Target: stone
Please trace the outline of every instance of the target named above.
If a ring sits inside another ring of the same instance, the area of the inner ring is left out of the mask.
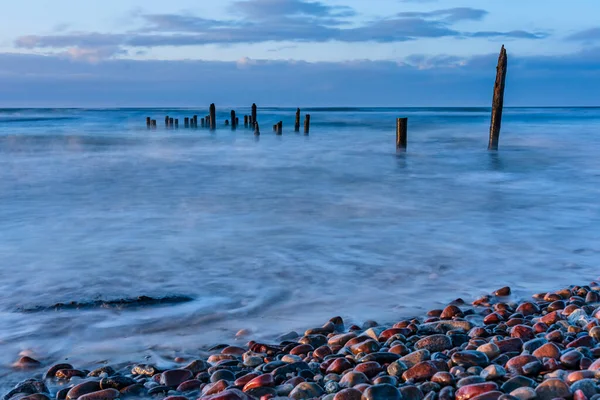
[[[497,391],[499,386],[493,382],[487,382],[485,383],[480,383],[469,385],[463,386],[458,389],[455,394],[457,400],[468,400],[488,392]]]
[[[561,380],[557,379],[548,379],[541,383],[535,390],[539,400],[552,400],[556,398],[569,398],[571,394],[569,386]]]
[[[423,350],[418,350],[400,358],[400,362],[401,361],[409,368],[410,368],[423,361],[426,361],[430,359],[430,352],[425,349],[421,349]]]
[[[358,364],[354,369],[354,371],[363,373],[370,379],[371,379],[376,376],[376,375],[382,371],[382,367],[379,363],[372,361],[374,362],[367,362]]]
[[[583,379],[575,382],[570,386],[570,391],[574,394],[577,390],[581,390],[588,399],[597,394],[598,394],[598,388],[594,379]]]
[[[505,367],[508,372],[514,375],[524,375],[523,366],[529,363],[534,361],[538,361],[538,359],[531,355],[522,355],[511,358],[506,364]]]
[[[119,375],[112,375],[114,376],[102,378],[100,382],[100,389],[111,389],[121,390],[133,384],[138,383],[133,379],[125,376]]]
[[[489,360],[493,360],[495,358],[500,355],[500,349],[495,343],[491,342],[480,346],[476,350],[483,353],[487,356]]]
[[[389,384],[381,384],[375,385],[369,387],[363,392],[362,396],[362,400],[401,400],[402,396],[397,388]]]
[[[451,359],[454,364],[467,368],[473,366],[479,366],[484,367],[489,364],[489,360],[485,353],[480,352],[478,351],[469,350],[465,351],[460,351],[453,354]]]
[[[344,389],[339,392],[335,395],[333,400],[361,400],[362,394],[361,392],[355,389],[351,388],[347,389]]]
[[[430,361],[424,361],[417,364],[405,372],[403,373],[402,377],[405,381],[410,379],[414,381],[421,381],[426,380],[432,377],[435,373],[439,372],[438,368]]]
[[[491,364],[485,368],[480,374],[480,376],[484,379],[488,381],[497,380],[499,380],[505,377],[507,373],[505,369],[503,367],[496,364]]]
[[[400,359],[389,364],[387,368],[387,372],[390,376],[401,377],[404,372],[408,370],[408,366],[402,361]]]
[[[368,376],[360,372],[350,371],[343,375],[339,383],[341,388],[350,388],[355,386],[361,384],[369,382]]]
[[[452,341],[447,335],[443,334],[438,334],[425,337],[416,342],[414,346],[416,350],[425,349],[432,353],[437,352],[441,352],[452,348]]]
[[[501,386],[501,390],[507,393],[509,393],[520,387],[528,387],[535,388],[536,382],[533,380],[524,376],[519,375],[512,378],[507,381]]]
[[[531,354],[539,359],[547,358],[551,358],[556,360],[560,359],[561,352],[558,346],[555,343],[549,342],[539,347]]]
[[[493,292],[493,295],[496,296],[501,297],[508,296],[511,294],[511,290],[510,287],[506,286],[507,287],[503,287]]]
[[[305,399],[310,399],[318,397],[325,393],[323,389],[319,385],[315,383],[304,382],[296,386],[292,391],[289,396],[290,398],[298,400]]]
[[[275,387],[275,382],[273,378],[273,375],[269,374],[264,374],[256,377],[251,380],[243,386],[243,392],[247,392],[252,389],[260,387]]]
[[[520,400],[532,400],[536,399],[537,395],[536,391],[533,388],[529,387],[520,387],[510,392],[510,395],[515,397],[519,399]]]
[[[570,369],[574,369],[578,368],[580,360],[583,358],[583,354],[580,352],[576,350],[565,352],[560,358],[561,363],[566,367]]]
[[[76,385],[67,392],[66,399],[69,400],[75,400],[84,395],[101,390],[100,382],[96,381],[88,381]]]
[[[111,400],[116,399],[120,397],[120,392],[115,389],[105,389],[102,390],[86,394],[79,397],[78,400]]]
[[[353,365],[348,359],[344,358],[338,358],[333,361],[326,370],[326,373],[333,373],[340,374],[345,371],[349,369],[353,368]]]

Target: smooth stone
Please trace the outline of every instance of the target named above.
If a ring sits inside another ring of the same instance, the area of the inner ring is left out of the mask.
[[[544,338],[536,338],[523,343],[523,350],[532,353],[547,343],[547,340]]]
[[[333,373],[340,374],[345,371],[353,368],[353,365],[348,359],[344,358],[340,358],[336,359],[330,364],[326,370],[326,373]]]
[[[482,383],[486,382],[484,378],[480,376],[468,376],[463,378],[462,378],[456,383],[457,388],[459,388],[464,386]]]
[[[450,373],[445,371],[440,371],[442,372],[437,372],[431,379],[431,381],[437,383],[442,386],[452,386],[455,384],[455,380],[454,376]]]
[[[38,393],[34,394],[31,394],[20,398],[19,400],[52,400],[46,394]]]
[[[120,392],[115,389],[106,389],[86,394],[79,397],[78,400],[112,400],[120,397]]]
[[[400,356],[396,354],[387,352],[377,352],[368,354],[358,360],[360,363],[369,362],[373,361],[382,364],[388,364],[400,359]]]
[[[277,395],[277,391],[272,387],[256,387],[245,391],[246,394],[252,398],[272,398]]]
[[[125,388],[138,382],[134,380],[134,379],[120,375],[113,375],[115,376],[108,377],[101,379],[100,384],[100,389],[113,389],[120,390]]]
[[[574,393],[578,390],[581,390],[588,399],[597,394],[598,394],[598,388],[594,379],[582,379],[573,383],[570,387],[571,392]]]
[[[206,361],[202,360],[193,360],[187,365],[182,368],[183,369],[191,371],[194,375],[195,375],[201,372],[207,371],[210,367],[210,366]]]
[[[260,387],[275,387],[275,382],[273,378],[273,375],[269,374],[265,374],[256,377],[251,380],[243,387],[243,392],[247,392],[252,389]]]
[[[408,385],[400,388],[400,392],[403,399],[404,400],[422,400],[425,396],[421,389],[418,387],[414,385]]]
[[[416,365],[421,362],[429,360],[431,353],[425,349],[421,349],[423,350],[418,350],[400,358],[399,360],[403,362],[408,368],[410,368]]]
[[[487,381],[493,380],[497,380],[501,379],[505,377],[507,373],[506,371],[503,367],[496,364],[491,364],[485,368],[480,374],[481,377]]]
[[[583,370],[579,371],[575,371],[571,373],[567,376],[566,382],[571,384],[580,380],[585,379],[597,379],[600,375],[597,371]]]
[[[437,352],[441,352],[452,348],[452,341],[447,335],[443,334],[434,334],[436,335],[431,335],[417,341],[414,346],[416,350],[425,349],[432,353]]]
[[[556,398],[569,398],[571,394],[569,386],[561,380],[557,379],[548,379],[541,383],[535,390],[537,395],[540,400],[552,400]]]
[[[251,400],[253,399],[238,389],[232,388],[233,389],[228,389],[221,392],[217,394],[207,396],[203,396],[199,399],[204,400]]]
[[[393,386],[397,386],[398,384],[398,379],[394,377],[387,375],[382,375],[384,376],[379,376],[374,378],[372,381],[374,385],[385,384],[389,384]]]
[[[361,400],[362,394],[361,392],[355,389],[351,388],[347,389],[344,389],[339,392],[334,396],[334,400]]]
[[[210,378],[210,382],[213,383],[223,380],[233,382],[236,380],[235,375],[233,372],[228,370],[223,369],[221,370],[215,371],[211,376]]]
[[[429,361],[424,361],[417,364],[402,374],[402,378],[406,381],[410,379],[416,381],[420,381],[427,380],[434,376],[439,371],[433,362]]]
[[[401,377],[404,372],[408,370],[408,366],[402,361],[400,359],[389,364],[387,368],[387,372],[390,376]]]
[[[247,357],[243,362],[243,365],[249,367],[256,367],[264,363],[263,358],[258,356],[249,356],[251,357]]]
[[[493,382],[486,382],[484,383],[479,383],[465,386],[461,387],[457,390],[455,394],[456,400],[468,400],[470,399],[488,392],[497,391],[499,386]]]
[[[158,373],[160,372],[155,366],[148,364],[138,364],[133,367],[131,371],[132,375],[138,375],[153,376]]]
[[[179,392],[185,392],[199,390],[202,384],[201,380],[193,379],[184,382],[179,385],[176,390]]]
[[[491,342],[492,343],[487,343],[482,345],[477,348],[477,351],[484,353],[487,356],[489,360],[493,360],[495,358],[500,355],[500,350],[498,346],[495,343]]]
[[[524,376],[519,375],[512,378],[507,381],[501,386],[501,390],[507,393],[509,393],[520,387],[528,387],[535,388],[536,382],[533,380]]]
[[[520,400],[532,400],[536,398],[537,397],[537,393],[536,392],[533,388],[529,387],[520,387],[510,392],[510,395],[515,397],[519,399]]]
[[[444,333],[451,330],[457,330],[465,332],[469,331],[473,328],[473,324],[471,322],[464,320],[445,320],[443,321],[439,321],[421,324],[418,329],[419,333],[429,334]]]
[[[508,372],[514,375],[520,375],[524,374],[523,366],[531,362],[539,361],[537,358],[531,355],[522,355],[511,358],[506,364],[505,367]]]
[[[580,360],[583,358],[583,354],[577,350],[573,350],[566,353],[564,353],[560,358],[561,364],[570,369],[576,369],[579,365]]]
[[[292,391],[289,396],[290,398],[298,400],[305,399],[310,399],[318,397],[325,393],[323,389],[319,385],[315,383],[304,382],[296,386]]]
[[[470,399],[473,400],[497,400],[502,396],[505,394],[499,391],[490,391],[474,397]]]
[[[369,381],[368,377],[364,374],[360,372],[350,371],[343,375],[339,383],[341,388],[350,388],[355,386],[359,384],[368,383]]]
[[[401,400],[402,398],[399,390],[395,387],[389,384],[380,384],[378,385],[374,385],[369,387],[363,392],[362,396],[362,400]]]
[[[561,358],[561,352],[558,346],[555,343],[549,342],[544,344],[532,352],[532,355],[540,359],[547,358],[551,358],[557,360]]]
[[[358,364],[354,369],[356,372],[360,372],[364,373],[367,377],[371,379],[376,376],[376,375],[382,371],[382,367],[379,363],[372,361],[374,362],[367,362]]]
[[[112,367],[108,366],[104,366],[96,369],[88,373],[88,377],[99,377],[103,376],[106,377],[111,377],[116,375],[116,371]]]
[[[467,351],[460,351],[453,354],[451,358],[453,363],[460,366],[467,368],[473,366],[478,366],[485,367],[489,364],[489,360],[486,354],[478,351],[469,350]]]
[[[83,395],[101,390],[100,382],[96,381],[87,381],[76,385],[67,392],[66,399],[69,400],[74,400],[78,398]]]
[[[50,367],[47,371],[44,376],[44,379],[53,379],[55,376],[57,371],[61,370],[62,369],[71,369],[75,368],[70,364],[64,363],[59,363],[61,364],[56,364]]]
[[[286,354],[280,360],[286,363],[290,363],[299,362],[303,361],[302,357],[296,355]]]
[[[338,382],[334,381],[329,381],[325,383],[324,388],[326,393],[330,394],[334,394],[340,391],[340,386]]]
[[[522,367],[523,373],[528,376],[537,376],[543,367],[541,362],[539,360],[535,360],[537,361],[530,362],[526,364]]]

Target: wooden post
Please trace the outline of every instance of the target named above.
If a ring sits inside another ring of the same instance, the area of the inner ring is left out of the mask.
[[[251,109],[251,114],[252,112],[251,118],[252,116],[251,123],[255,123],[257,120],[257,107],[255,103],[253,103]]]
[[[156,129],[157,125],[157,121],[153,119],[152,121],[151,119],[151,125],[153,129]]]
[[[248,115],[244,115],[244,126],[247,130],[248,126]]]
[[[237,127],[239,124],[239,117],[236,117],[235,120],[236,130],[237,128]]]
[[[277,132],[277,124],[274,124],[273,127],[273,131],[276,132]]]
[[[177,119],[175,119],[175,128],[178,129],[179,127],[179,120]]]
[[[205,118],[201,118],[201,127],[204,128],[205,126]]]
[[[196,115],[194,115],[192,119],[193,123],[193,128],[198,128],[198,116]]]
[[[408,118],[397,118],[396,141],[396,149],[406,150],[407,146],[407,126]]]
[[[277,135],[282,135],[282,128],[283,122],[281,121],[277,123]]]
[[[185,117],[184,120],[184,126],[185,128],[189,128],[190,126],[189,121],[190,121],[188,117]]]
[[[214,103],[212,103],[209,110],[210,112],[210,130],[216,130],[216,108]]]
[[[229,126],[229,120],[226,119],[225,122],[225,126]]]
[[[147,128],[150,128],[151,126],[151,119],[150,117],[146,117],[146,122]]]
[[[309,134],[310,126],[310,114],[306,114],[305,116],[304,127],[304,134],[307,135]]]
[[[232,130],[236,130],[237,126],[236,119],[236,115],[235,110],[231,110],[231,124]]]
[[[299,132],[300,128],[300,124],[301,112],[300,108],[297,108],[295,120],[295,126],[294,128],[295,132]]]
[[[165,126],[168,127],[169,125],[169,121],[170,119],[168,115],[166,116],[165,117]]]
[[[497,74],[494,86],[490,132],[488,150],[497,150],[498,148],[499,139],[503,109],[504,96],[505,82],[507,70],[507,53],[504,45],[502,45],[497,66]]]
[[[172,128],[174,124],[174,120],[171,116],[169,119],[169,126]]]
[[[259,136],[260,135],[260,131],[258,122],[254,122],[254,134],[255,136]]]

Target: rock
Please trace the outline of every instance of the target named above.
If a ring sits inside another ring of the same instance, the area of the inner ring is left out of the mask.
[[[436,383],[440,385],[441,386],[452,386],[455,384],[455,380],[453,375],[448,372],[444,371],[440,371],[442,372],[437,372],[431,379],[431,381]]]
[[[94,381],[88,381],[76,385],[67,392],[66,399],[69,400],[75,400],[84,395],[101,390],[100,382]]]
[[[598,394],[598,389],[595,380],[591,379],[583,379],[577,381],[570,386],[570,391],[574,394],[577,390],[581,390],[588,399],[597,394]]]
[[[120,375],[112,375],[114,376],[103,378],[100,382],[100,389],[113,389],[120,390],[125,388],[136,383],[137,383],[134,379]]]
[[[499,386],[493,382],[487,382],[485,383],[480,383],[469,385],[464,386],[459,388],[456,392],[456,400],[468,400],[481,395],[488,392],[497,391]]]
[[[523,350],[532,353],[536,350],[548,342],[545,338],[537,338],[528,341],[523,344]]]
[[[531,400],[536,399],[537,395],[536,391],[533,388],[529,387],[520,387],[510,392],[510,395],[515,397],[519,399],[520,400]]]
[[[208,396],[202,396],[199,400],[251,400],[253,399],[241,391],[237,389],[227,389],[220,393]]]
[[[471,400],[498,400],[501,396],[505,395],[502,392],[498,391],[490,391],[492,392],[487,392],[475,397],[471,398]]]
[[[58,379],[65,380],[69,380],[72,378],[81,378],[86,377],[87,373],[84,371],[79,370],[75,369],[61,369],[57,371],[56,370],[55,378]]]
[[[506,364],[505,367],[508,372],[514,375],[524,375],[523,366],[531,362],[538,361],[536,357],[529,355],[522,355],[511,358]]]
[[[116,371],[112,367],[108,366],[104,366],[96,369],[88,373],[88,377],[102,377],[100,376],[108,377],[116,375]],[[72,367],[69,368],[72,369]]]
[[[561,363],[566,367],[570,369],[574,369],[578,368],[580,360],[583,358],[583,354],[576,350],[571,350],[573,351],[567,351],[569,352],[563,354],[560,358]]]
[[[244,386],[243,391],[247,392],[252,389],[260,387],[275,387],[275,382],[273,378],[273,375],[269,374],[265,374],[254,378],[251,380]]]
[[[422,349],[426,349],[431,353],[444,351],[452,348],[452,342],[450,338],[444,334],[434,334],[436,335],[427,336],[420,340],[416,342],[414,347],[418,350]]]
[[[350,371],[343,375],[339,383],[341,388],[351,388],[359,384],[370,382],[367,376],[360,372]]]
[[[561,380],[557,379],[548,379],[541,383],[535,390],[539,400],[552,400],[556,398],[569,398],[571,394],[569,386]]]
[[[315,383],[304,382],[296,386],[292,391],[289,396],[290,398],[298,400],[303,399],[310,399],[318,397],[325,393],[323,389],[319,385]]]
[[[515,376],[507,381],[501,386],[501,390],[507,393],[509,393],[520,387],[528,387],[535,388],[536,382],[529,378],[522,376]]]
[[[380,384],[378,385],[370,386],[363,392],[362,396],[362,400],[401,400],[402,398],[400,393],[397,388],[389,384]]]
[[[382,367],[379,363],[372,361],[374,362],[367,362],[359,364],[354,368],[354,371],[363,373],[370,379],[371,379],[376,376],[376,375],[382,371]]]
[[[491,342],[492,343],[487,343],[478,347],[477,350],[478,351],[483,353],[487,356],[489,360],[493,360],[495,358],[499,355],[500,355],[500,350],[498,346],[495,343]]]
[[[326,371],[328,373],[333,373],[340,374],[345,371],[349,369],[353,368],[353,365],[348,359],[344,358],[338,358],[333,361],[329,366]]]
[[[79,397],[78,400],[112,400],[120,397],[120,392],[115,389],[106,389],[86,394]]]
[[[400,392],[403,400],[422,400],[425,396],[421,389],[418,387],[414,385],[408,385],[400,388]]]
[[[19,369],[33,369],[38,368],[41,366],[41,362],[28,356],[21,356],[13,365],[13,367]]]
[[[176,390],[179,392],[185,392],[199,390],[202,385],[201,381],[196,379],[192,379],[184,382],[179,385]]]
[[[397,354],[386,352],[377,352],[368,354],[358,360],[360,363],[369,362],[373,362],[371,361],[377,362],[381,364],[388,364],[397,360],[401,357]]]
[[[231,382],[235,381],[235,376],[233,372],[229,370],[223,369],[215,371],[210,378],[210,382],[213,383],[223,380]],[[177,378],[176,376],[174,380],[178,379]],[[183,382],[182,380],[180,383]],[[184,376],[183,374],[182,377]]]
[[[453,354],[451,359],[454,364],[461,366],[466,368],[474,366],[479,366],[483,367],[488,366],[489,362],[488,358],[485,353],[477,351],[460,351]]]
[[[493,292],[493,295],[496,296],[501,297],[508,296],[511,294],[511,290],[510,287],[506,286],[507,287],[503,287]]]
[[[424,361],[417,364],[402,374],[402,379],[407,380],[411,379],[414,381],[421,381],[426,380],[432,377],[439,371],[433,362],[429,361]]]
[[[545,344],[533,351],[532,355],[540,359],[547,358],[551,358],[557,360],[561,357],[561,352],[557,345],[551,342]]]
[[[362,394],[361,392],[355,389],[351,388],[349,389],[344,389],[337,393],[334,398],[333,400],[361,400]]]
[[[398,360],[393,362],[387,367],[387,372],[390,376],[401,377],[404,372],[408,369],[407,365],[402,361]]]
[[[505,377],[507,373],[505,369],[502,367],[496,364],[491,364],[485,368],[481,373],[480,376],[484,379],[488,381],[495,380],[499,380]]]
[[[53,379],[55,376],[57,371],[63,369],[73,369],[73,365],[65,363],[59,363],[61,364],[56,364],[50,367],[47,371],[44,376],[44,379]]]
[[[419,327],[419,333],[430,334],[441,333],[445,333],[451,330],[457,330],[465,332],[469,331],[473,328],[473,324],[468,321],[462,320],[448,320],[444,321],[439,321],[422,324]]]
[[[410,368],[421,362],[426,361],[430,359],[430,352],[425,349],[415,351],[407,355],[400,358],[400,361],[404,363],[408,368]]]

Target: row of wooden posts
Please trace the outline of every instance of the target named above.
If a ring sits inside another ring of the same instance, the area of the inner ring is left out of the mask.
[[[488,148],[490,150],[497,150],[498,148],[503,108],[505,83],[507,68],[507,54],[504,44],[501,49],[498,61],[496,78],[492,104],[492,112]],[[407,147],[408,118],[397,118],[396,125],[396,149],[405,151]],[[259,125],[257,121],[257,109],[256,104],[252,104],[251,115],[244,115],[244,128],[254,128],[254,134],[259,136],[260,132]],[[207,127],[211,130],[216,130],[216,108],[214,103],[210,105],[209,114],[205,118],[201,118],[201,127]],[[184,121],[185,128],[198,128],[198,119],[196,114],[191,119],[186,117]],[[166,116],[165,121],[165,127],[179,128],[179,120]],[[237,128],[239,121],[234,110],[231,110],[231,127],[233,131]],[[304,135],[309,134],[310,126],[310,114],[306,114],[304,122]],[[283,122],[281,121],[273,125],[273,130],[277,135],[281,135],[283,131]],[[294,131],[299,133],[300,127],[300,109],[298,108],[296,112],[295,124]],[[148,128],[156,128],[156,121],[147,116],[146,123]],[[229,126],[229,120],[225,120],[225,125]]]
[[[216,107],[214,103],[209,106],[209,114],[200,119],[200,127],[212,130],[216,130],[217,123],[216,114]],[[251,110],[251,115],[244,115],[244,129],[252,128],[255,135],[260,135],[260,130],[257,118],[257,105],[253,104]],[[227,119],[224,123],[225,126],[231,126],[231,130],[236,130],[239,125],[239,119],[236,115],[235,110],[231,110],[231,120]],[[195,114],[192,118],[184,117],[184,128],[198,128],[198,116]],[[179,129],[179,119],[168,116],[165,117],[165,127]],[[294,131],[299,133],[300,129],[301,111],[299,107],[296,112]],[[308,136],[310,129],[310,114],[306,114],[304,122],[304,134]],[[146,116],[146,125],[148,129],[155,129],[157,126],[157,121]],[[277,124],[273,125],[273,130],[280,136],[283,132],[283,122],[280,120]]]

